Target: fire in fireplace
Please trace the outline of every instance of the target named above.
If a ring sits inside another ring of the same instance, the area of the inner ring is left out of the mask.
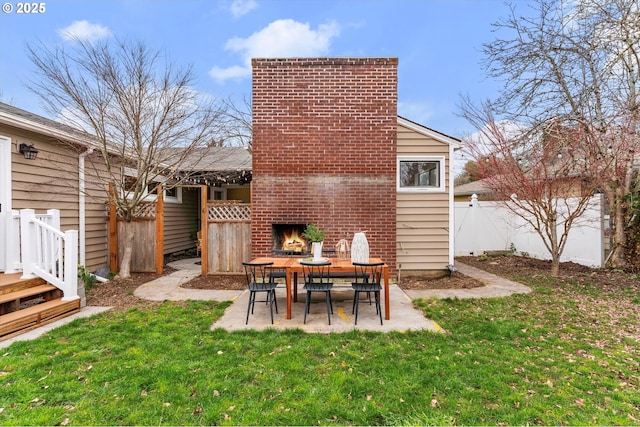
[[[302,235],[306,226],[305,224],[272,224],[272,251],[274,254],[289,255],[308,254],[310,249],[307,241]]]

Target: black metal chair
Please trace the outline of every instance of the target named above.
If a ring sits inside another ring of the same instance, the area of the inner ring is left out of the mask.
[[[259,263],[243,262],[248,289],[250,292],[248,305],[247,309],[246,324],[248,324],[249,314],[253,314],[257,293],[266,293],[266,300],[258,302],[266,302],[270,307],[271,323],[274,324],[273,307],[275,304],[276,313],[278,313],[277,303],[275,290],[278,284],[274,279],[272,268],[273,262]]]
[[[375,298],[376,314],[379,314],[381,325],[383,324],[381,307],[380,302],[381,280],[384,263],[357,263],[353,263],[355,270],[355,281],[351,283],[354,290],[354,300],[352,310],[352,315],[355,311],[355,323],[357,326],[360,292],[366,292],[369,297],[369,303],[371,304],[370,294],[373,293]]]
[[[302,267],[304,279],[304,288],[306,291],[304,322],[306,325],[306,319],[309,312],[311,296],[313,292],[324,292],[326,301],[327,313],[329,325],[331,325],[331,315],[333,312],[331,297],[331,291],[333,287],[333,282],[330,281],[330,270],[331,262],[329,261],[319,263],[300,261]]]

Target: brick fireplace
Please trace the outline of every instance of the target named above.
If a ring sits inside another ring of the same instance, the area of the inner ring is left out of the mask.
[[[397,114],[397,58],[294,58],[290,59],[253,59],[253,68],[252,217],[251,221],[252,257],[272,255],[274,224],[315,224],[328,230],[324,247],[331,247],[342,238],[352,239],[354,232],[366,231],[371,255],[385,260],[394,272],[396,261],[396,156]]]

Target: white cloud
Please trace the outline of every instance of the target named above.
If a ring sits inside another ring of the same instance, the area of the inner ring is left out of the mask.
[[[455,152],[454,157],[454,173],[456,177],[461,173],[467,161],[476,161],[478,156],[488,155],[495,151],[495,147],[491,140],[493,132],[499,132],[508,139],[516,138],[525,132],[525,125],[505,120],[497,121],[495,129],[487,125],[482,129],[470,134],[463,139],[461,145],[461,149]]]
[[[330,49],[331,41],[340,34],[340,26],[334,22],[319,25],[317,29],[313,30],[308,23],[303,23],[288,19],[273,21],[268,26],[246,38],[235,37],[227,41],[225,49],[237,53],[241,56],[242,64],[227,68],[222,68],[215,66],[209,71],[209,75],[221,83],[230,78],[239,78],[251,75],[251,58],[296,57],[309,57],[326,55]]]
[[[244,66],[234,66],[226,68],[221,68],[217,66],[213,66],[209,71],[209,75],[220,83],[222,83],[227,80],[234,79],[243,79],[251,76],[251,68]]]
[[[233,0],[230,6],[230,11],[234,18],[239,18],[244,15],[245,15],[254,9],[258,7],[258,4],[256,0]]]
[[[102,38],[109,37],[112,33],[109,28],[98,24],[93,24],[85,20],[75,21],[70,25],[57,31],[60,37],[66,40],[80,40],[92,42]]]
[[[416,102],[402,102],[398,101],[398,114],[410,120],[420,123],[427,123],[433,115],[433,110],[432,106],[426,103]]]

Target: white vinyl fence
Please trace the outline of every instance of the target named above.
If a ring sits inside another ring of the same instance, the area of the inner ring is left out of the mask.
[[[484,252],[516,250],[516,254],[524,254],[535,258],[547,260],[551,258],[540,236],[520,217],[499,202],[491,201],[478,201],[474,194],[469,202],[455,202],[455,256],[480,255]],[[561,258],[562,262],[570,261],[584,265],[600,267],[604,265],[604,241],[602,203],[602,195],[596,195],[591,198],[588,209],[574,224],[569,232],[568,239]],[[567,199],[567,204],[575,203],[573,199]]]

